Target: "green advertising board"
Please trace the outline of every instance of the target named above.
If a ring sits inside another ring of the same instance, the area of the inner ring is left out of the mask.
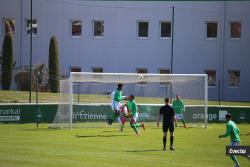
[[[51,123],[53,120],[57,111],[57,104],[39,104],[37,107],[36,104],[2,104],[0,107],[0,122],[7,123],[35,123],[36,121],[44,123]],[[106,121],[112,112],[110,105],[106,104],[97,105],[87,104],[79,104],[73,106],[73,122],[89,122]],[[208,106],[208,122],[213,123],[224,122],[225,115],[227,112],[231,113],[235,122],[240,123],[250,123],[250,107],[236,107],[214,106]],[[140,112],[139,117],[140,121],[156,121],[159,112],[160,106],[148,105],[139,105]],[[193,107],[188,107],[187,105],[184,115],[187,120],[191,120],[194,122],[200,122],[204,121],[205,114],[201,112],[200,113]]]
[[[4,122],[9,123],[13,122],[20,123],[31,123],[36,122],[39,118],[39,122],[52,122],[57,110],[57,104],[48,104],[38,105],[38,107],[39,111],[37,113],[37,106],[34,104],[7,104],[5,105],[0,105],[0,122]]]

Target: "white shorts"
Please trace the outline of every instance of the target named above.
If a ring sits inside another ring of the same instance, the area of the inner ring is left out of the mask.
[[[122,112],[123,112],[125,116],[128,116],[128,111],[127,106],[125,106],[122,108]]]
[[[112,100],[112,102],[111,107],[113,111],[118,110],[116,111],[120,111],[120,109],[121,103],[114,100]]]
[[[178,120],[180,120],[184,118],[183,114],[175,114],[175,118]]]
[[[132,115],[131,120],[134,120],[132,122],[136,123],[138,118],[138,113],[135,113],[137,114],[133,116]]]

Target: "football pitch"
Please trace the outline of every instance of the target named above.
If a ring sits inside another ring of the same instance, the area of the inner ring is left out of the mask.
[[[161,167],[165,166],[176,167],[229,167],[234,165],[229,157],[225,155],[225,147],[229,142],[229,138],[219,140],[218,135],[225,132],[225,124],[209,124],[209,129],[195,128],[184,129],[182,126],[175,129],[175,139],[174,144],[176,151],[167,150],[162,152],[162,129],[156,127],[156,123],[145,123],[147,129],[141,132],[141,136],[136,136],[132,130],[128,125],[123,132],[119,132],[117,123],[111,126],[101,123],[89,124],[85,123],[80,128],[76,128],[72,130],[58,129],[49,129],[47,124],[41,124],[38,129],[34,124],[0,124],[0,166],[3,167],[91,167],[124,167],[128,166],[141,167]],[[238,125],[241,132],[241,145],[250,145],[250,136],[249,132],[250,128],[249,124]],[[242,167],[246,167],[250,166],[250,160],[244,157],[237,157]],[[169,135],[167,144],[169,147]]]

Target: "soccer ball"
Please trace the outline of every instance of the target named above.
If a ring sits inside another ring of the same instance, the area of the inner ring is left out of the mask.
[[[143,79],[143,75],[139,75],[138,78],[139,79]]]

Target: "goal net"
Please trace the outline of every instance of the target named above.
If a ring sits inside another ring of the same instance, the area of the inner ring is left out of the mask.
[[[110,114],[112,114],[111,105],[112,92],[117,88],[117,83],[122,83],[123,87],[122,92],[123,96],[127,96],[133,94],[139,109],[139,120],[146,122],[153,122],[157,120],[160,107],[164,105],[164,98],[168,97],[171,99],[171,103],[175,100],[176,95],[180,95],[185,105],[185,111],[183,115],[186,122],[189,126],[207,127],[207,74],[149,74],[127,73],[96,73],[76,72],[72,72],[69,79],[60,81],[60,95],[58,109],[52,124],[50,125],[51,127],[66,128],[71,128],[85,123],[92,123],[93,126],[98,122],[106,126],[106,121]],[[181,126],[181,122],[177,123]]]

